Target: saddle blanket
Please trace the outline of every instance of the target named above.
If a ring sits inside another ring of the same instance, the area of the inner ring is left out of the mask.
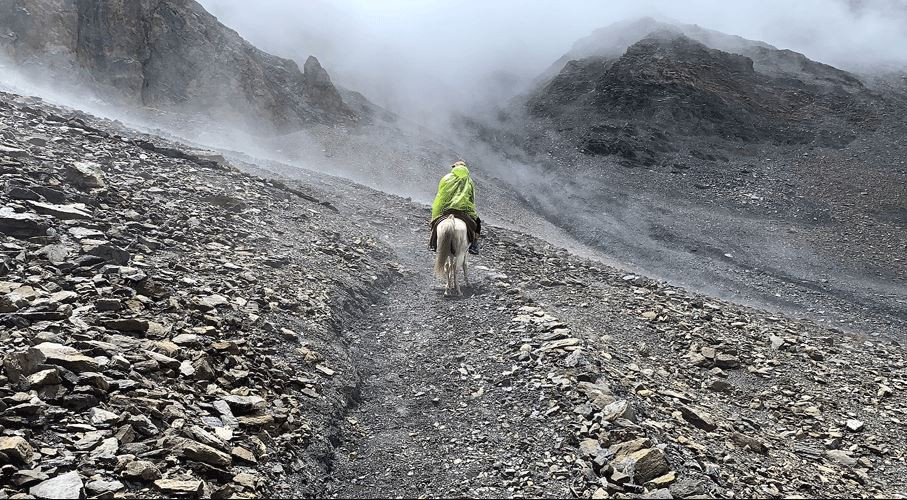
[[[467,227],[467,237],[470,244],[471,244],[475,241],[476,237],[477,224],[471,217],[464,212],[456,210],[447,210],[440,216],[431,222],[431,228],[430,249],[435,250],[437,246],[437,225],[449,215],[453,215],[464,222]]]

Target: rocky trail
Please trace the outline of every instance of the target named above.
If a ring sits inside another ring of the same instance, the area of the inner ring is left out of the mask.
[[[407,497],[428,496],[621,498],[907,496],[907,364],[903,344],[870,335],[852,336],[817,324],[719,301],[574,256],[532,236],[489,226],[481,257],[471,260],[472,285],[463,298],[447,298],[430,272],[432,255],[425,248],[425,207],[342,180],[305,172],[283,180],[255,165],[206,153],[29,98],[0,93],[0,329],[0,498],[161,497],[249,498],[259,496]]]
[[[463,297],[445,297],[430,269],[433,255],[425,250],[423,218],[409,217],[409,233],[396,236],[404,243],[397,249],[404,271],[360,322],[349,329],[349,339],[363,378],[357,403],[346,420],[346,433],[353,438],[341,448],[329,492],[337,497],[416,497],[420,495],[490,497],[511,496],[516,492],[531,496],[569,496],[569,470],[559,466],[560,450],[564,443],[563,425],[551,426],[552,421],[562,420],[569,400],[553,388],[541,370],[523,370],[514,355],[528,335],[515,333],[511,321],[522,304],[517,298],[505,296],[493,279],[495,272],[484,266],[473,266],[473,282]]]
[[[424,251],[423,217],[379,218],[364,211],[360,216],[395,246],[395,261],[402,273],[365,316],[346,331],[363,381],[344,430],[344,438],[327,493],[340,497],[465,495],[472,496],[736,496],[779,497],[783,496],[904,495],[904,438],[890,429],[903,427],[904,348],[890,339],[850,337],[807,321],[789,319],[691,294],[673,287],[576,258],[537,239],[498,228],[490,229],[482,256],[472,263],[474,283],[464,299],[444,298],[430,273],[431,255]],[[420,208],[393,198],[385,199],[390,213],[418,213]],[[346,198],[352,212],[374,194]],[[458,326],[450,321],[467,313],[473,322]]]
[[[549,409],[543,390],[521,383],[513,385],[513,378],[525,383],[509,356],[507,333],[497,327],[510,319],[505,311],[491,309],[487,292],[478,291],[464,299],[448,304],[438,297],[434,280],[417,279],[389,288],[386,308],[377,324],[362,325],[353,338],[354,351],[365,367],[359,403],[346,420],[352,441],[341,448],[332,493],[339,497],[416,497],[427,493],[442,496],[506,496],[517,490],[536,496],[566,496],[566,475],[553,479],[546,468],[562,437],[538,408]],[[428,286],[427,293],[414,294],[419,286]]]

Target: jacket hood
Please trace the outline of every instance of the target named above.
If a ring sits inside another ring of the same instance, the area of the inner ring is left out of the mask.
[[[452,173],[459,178],[464,178],[469,177],[470,173],[466,165],[462,164],[463,165],[457,165],[452,169]]]

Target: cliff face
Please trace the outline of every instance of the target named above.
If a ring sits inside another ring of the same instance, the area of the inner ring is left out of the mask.
[[[346,104],[317,59],[310,56],[302,72],[296,63],[258,50],[192,0],[0,0],[0,50],[23,67],[48,73],[54,79],[86,87],[106,96],[116,96],[132,105],[203,113],[216,119],[240,119],[250,125],[268,124],[279,130],[291,130],[314,124],[351,124],[361,119]]]
[[[587,155],[616,155],[631,163],[656,164],[700,141],[712,141],[710,146],[738,147],[742,144],[814,145],[838,148],[846,146],[855,138],[854,128],[872,128],[877,120],[867,103],[871,98],[860,81],[848,73],[810,60],[798,53],[766,47],[754,42],[735,53],[710,47],[673,29],[653,33],[619,51],[609,46],[601,48],[599,54],[567,62],[561,71],[530,97],[526,104],[531,118],[550,121],[566,140]]]

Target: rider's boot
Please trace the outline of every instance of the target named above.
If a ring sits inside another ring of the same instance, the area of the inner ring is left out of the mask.
[[[470,246],[468,250],[470,254],[477,255],[479,255],[478,241],[477,237]]]

